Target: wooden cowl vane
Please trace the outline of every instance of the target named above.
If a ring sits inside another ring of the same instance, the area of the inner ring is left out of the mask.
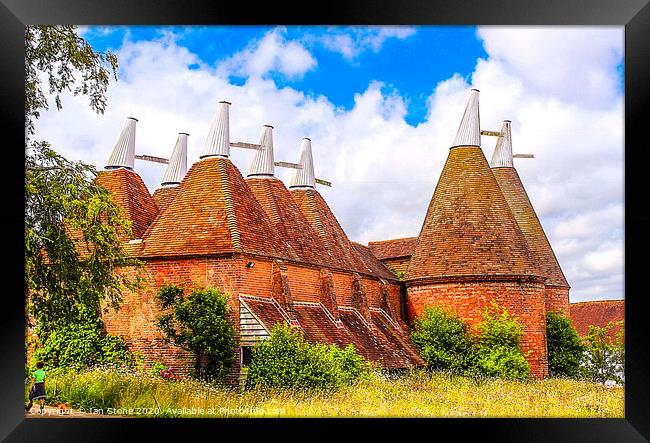
[[[173,150],[167,167],[161,182],[161,187],[154,192],[153,197],[161,211],[165,209],[176,195],[178,188],[184,177],[187,171],[187,143],[189,134],[185,133],[179,133],[175,146]]]
[[[220,101],[218,109],[213,121],[206,139],[203,151],[200,157],[202,159],[210,157],[217,157],[228,158],[230,155],[230,142],[229,119],[229,107],[232,103],[225,101]]]
[[[134,170],[136,124],[138,120],[130,116],[125,123],[112,152],[103,171],[98,174],[96,181],[110,192],[115,202],[124,210],[126,218],[131,221],[132,227],[131,239],[141,239],[146,230],[158,214],[159,210],[142,179]]]

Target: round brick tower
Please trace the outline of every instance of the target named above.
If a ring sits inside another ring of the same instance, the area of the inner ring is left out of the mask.
[[[545,279],[480,147],[480,126],[478,100],[478,90],[472,90],[462,121],[430,203],[406,276],[407,296],[407,315],[409,322],[421,314],[425,306],[434,305],[448,308],[473,325],[481,321],[483,310],[494,301],[517,317],[523,328],[522,349],[526,355],[533,375],[539,379],[548,375],[545,318]]]
[[[547,279],[545,283],[545,302],[547,311],[563,311],[565,315],[569,316],[569,292],[570,288],[538,217],[530,201],[517,171],[514,167],[513,161],[511,131],[511,124],[510,120],[504,120],[491,162],[492,171],[511,210],[527,241],[531,252],[542,273]]]

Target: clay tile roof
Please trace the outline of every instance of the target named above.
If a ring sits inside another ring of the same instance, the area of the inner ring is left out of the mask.
[[[537,215],[530,201],[518,174],[514,167],[496,167],[492,170],[513,214],[527,241],[530,250],[543,276],[548,278],[545,284],[565,287],[569,286]]]
[[[304,303],[294,303],[293,311],[306,340],[313,343],[321,343],[332,344],[342,347],[353,344],[358,353],[367,359],[381,363],[384,368],[401,368],[424,365],[424,362],[411,342],[407,331],[396,327],[382,312],[372,312],[373,329],[369,328],[358,312],[349,308],[340,311],[342,327],[336,325],[320,304]],[[243,295],[239,298],[245,302],[251,312],[269,332],[275,324],[286,322],[288,317],[280,307],[269,298],[268,302],[256,297],[247,297]]]
[[[489,275],[540,275],[530,252],[525,238],[515,220],[480,147],[464,146],[451,149],[430,203],[407,273],[408,280],[446,276]]]
[[[163,187],[159,188],[154,192],[153,197],[157,205],[161,212],[165,210],[169,204],[175,197],[178,191],[178,185],[173,187]]]
[[[270,299],[266,301],[256,297],[247,297],[243,294],[238,297],[244,302],[251,312],[262,324],[267,331],[270,332],[274,325],[278,323],[282,323],[288,320],[286,316],[282,311],[280,307]]]
[[[96,178],[96,183],[107,189],[111,194],[115,203],[122,207],[125,212],[126,216],[132,223],[132,234],[131,238],[141,238],[149,226],[158,214],[159,210],[153,198],[141,178],[136,172],[123,168],[100,171]]]
[[[141,256],[178,256],[244,252],[252,254],[295,260],[296,256],[288,245],[284,242],[264,211],[253,195],[240,173],[228,158],[209,157],[194,164],[179,187],[176,196],[155,221],[144,240]]]
[[[579,335],[586,336],[590,325],[601,327],[605,327],[610,322],[620,321],[625,319],[625,304],[624,300],[603,300],[599,301],[591,301],[575,303],[570,303],[570,317],[575,328]],[[609,338],[614,339],[620,328],[617,327],[610,329]]]
[[[396,279],[396,276],[381,263],[373,254],[369,248],[364,245],[354,242],[352,244],[371,274],[379,278],[394,280]]]
[[[417,237],[409,237],[403,238],[389,240],[369,242],[368,247],[375,257],[380,260],[405,257],[408,257],[412,255],[417,243]]]
[[[366,274],[370,272],[356,250],[341,227],[338,221],[325,201],[317,190],[309,188],[297,188],[290,191],[292,197],[312,227],[319,236],[326,250],[329,254],[339,265],[338,267]]]
[[[271,177],[263,178],[246,178],[246,183],[280,235],[290,245],[301,261],[322,265],[337,267],[338,265],[327,253],[321,239],[311,226],[285,186],[279,179]]]

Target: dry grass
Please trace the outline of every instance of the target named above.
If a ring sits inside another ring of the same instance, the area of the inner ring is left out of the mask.
[[[230,389],[218,388],[192,380],[168,382],[155,377],[101,370],[54,376],[48,380],[48,403],[65,400],[74,408],[94,409],[104,414],[209,417],[624,417],[624,387],[607,387],[589,382],[563,379],[521,382],[494,380],[478,382],[468,378],[414,371],[399,377],[388,379],[376,374],[352,387],[336,392],[315,393],[257,389],[243,392]]]

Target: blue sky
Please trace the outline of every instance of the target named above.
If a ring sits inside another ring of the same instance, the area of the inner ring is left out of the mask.
[[[512,120],[513,152],[534,154],[534,159],[515,160],[516,167],[571,287],[571,301],[624,298],[623,269],[623,27],[460,27],[438,26],[416,27],[81,27],[82,34],[96,49],[116,52],[120,67],[118,80],[110,82],[107,112],[97,115],[89,109],[86,97],[63,96],[63,110],[50,109],[39,118],[36,132],[67,157],[103,167],[127,116],[137,117],[136,153],[169,157],[178,132],[188,132],[188,166],[198,160],[219,100],[230,101],[230,140],[255,142],[263,124],[272,124],[276,160],[296,162],[301,138],[311,137],[317,177],[332,181],[332,188],[318,187],[351,240],[363,242],[418,235],[428,205],[453,140],[471,88],[480,88],[481,129],[499,130],[502,120]],[[159,186],[165,168],[161,165],[136,160],[136,169],[152,193]],[[253,153],[235,149],[230,155],[233,162],[245,176]],[[496,140],[483,136],[481,146],[488,161]],[[292,172],[278,168],[275,174],[286,183]]]
[[[285,38],[301,40],[318,61],[318,66],[298,78],[290,77],[277,72],[267,73],[279,87],[290,86],[313,96],[324,95],[336,106],[348,110],[354,106],[354,94],[365,89],[372,79],[384,82],[387,89],[397,91],[405,99],[407,107],[406,121],[413,126],[425,121],[427,110],[426,102],[436,83],[457,73],[465,77],[471,74],[478,58],[487,56],[474,26],[424,26],[403,40],[397,39],[387,39],[382,45],[380,51],[366,50],[349,60],[340,53],[327,48],[319,43],[318,39],[333,32],[344,34],[353,31],[353,27],[288,27]],[[186,47],[200,58],[205,64],[215,66],[230,55],[242,50],[252,41],[262,38],[273,27],[261,26],[240,26],[236,27],[208,26],[183,27],[127,26],[111,28],[111,33],[106,33],[107,27],[91,28],[84,34],[94,47],[100,50],[118,50],[126,36],[134,41],[155,39],[165,32],[170,32],[178,35],[177,43]],[[233,74],[230,78],[232,83],[242,85],[247,77]]]

